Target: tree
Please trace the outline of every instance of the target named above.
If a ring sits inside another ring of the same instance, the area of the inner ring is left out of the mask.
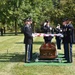
[[[22,23],[23,25],[23,19],[30,16],[30,18],[31,16],[35,25],[36,23],[36,28],[39,29],[40,29],[40,23],[44,21],[45,19],[49,19],[53,24],[54,22],[54,25],[57,25],[57,23],[62,23],[62,19],[66,17],[72,18],[74,22],[75,18],[75,12],[74,14],[75,10],[75,0],[65,0],[67,1],[63,0],[2,0],[0,3],[0,24],[1,22],[0,26],[1,25],[0,27],[5,27],[5,25],[6,25],[11,28],[13,28],[14,31],[15,29],[15,35],[17,35],[18,28],[21,27]],[[75,25],[75,22],[74,23]]]
[[[17,22],[20,10],[20,7],[22,3],[22,0],[3,0],[0,5],[1,9],[0,11],[1,15],[0,13],[1,16],[0,21],[2,24],[7,24],[5,23],[10,24],[12,21],[14,25],[15,23],[15,35],[17,35]]]
[[[75,12],[74,14],[75,10],[75,0],[67,0],[64,5],[63,3],[61,9],[63,10],[64,16],[65,17],[71,18],[72,19],[74,24],[75,24]]]

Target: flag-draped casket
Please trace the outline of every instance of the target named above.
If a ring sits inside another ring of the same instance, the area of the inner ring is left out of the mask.
[[[39,51],[40,49],[40,59],[55,59],[57,57],[57,53],[55,44],[53,43],[43,43],[40,48]]]

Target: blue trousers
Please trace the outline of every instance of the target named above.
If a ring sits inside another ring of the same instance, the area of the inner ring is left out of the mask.
[[[64,43],[64,51],[65,59],[68,60],[66,61],[71,63],[73,61],[72,58],[72,43]]]
[[[32,44],[25,44],[25,62],[30,62],[32,58]]]
[[[61,49],[61,38],[59,37],[56,38],[57,49]]]

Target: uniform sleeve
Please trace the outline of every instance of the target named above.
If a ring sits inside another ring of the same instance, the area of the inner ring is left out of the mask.
[[[47,33],[48,28],[45,26],[43,26],[43,29],[44,33]]]
[[[73,33],[73,26],[69,26],[68,29],[69,34],[72,35]]]
[[[28,37],[32,38],[32,35],[27,26],[26,28],[25,26],[24,31],[24,35],[28,36]]]

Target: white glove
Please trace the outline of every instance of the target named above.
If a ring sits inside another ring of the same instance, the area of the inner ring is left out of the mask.
[[[51,30],[52,30],[51,26],[50,29]]]
[[[33,38],[35,37],[35,34],[32,34]]]

